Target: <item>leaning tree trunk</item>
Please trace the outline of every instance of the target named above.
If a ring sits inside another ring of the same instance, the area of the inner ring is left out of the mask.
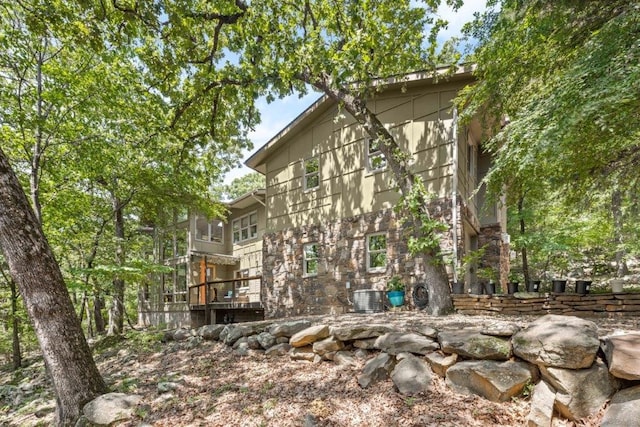
[[[48,243],[23,190],[4,153],[0,147],[0,244],[12,275],[17,284],[34,327],[57,398],[57,424],[62,425],[73,425],[79,416],[83,405],[107,390],[93,359],[72,304],[60,270]]]
[[[318,79],[313,79],[309,74],[301,74],[297,77],[322,91],[345,109],[361,125],[368,136],[379,141],[379,147],[386,160],[387,164],[395,179],[403,196],[410,195],[417,179],[409,167],[410,154],[402,151],[394,138],[375,114],[367,106],[365,100],[352,93],[344,88],[336,88],[332,85],[331,78],[325,75]],[[453,308],[448,277],[442,257],[433,252],[418,254],[415,258],[421,258],[424,271],[423,279],[429,292],[429,302],[426,310],[431,314],[438,315],[450,312]],[[420,233],[421,224],[419,216],[430,218],[430,214],[428,210],[428,200],[423,200],[420,207],[420,214],[409,219],[414,223],[413,229],[416,234]],[[423,237],[416,235],[417,238]]]

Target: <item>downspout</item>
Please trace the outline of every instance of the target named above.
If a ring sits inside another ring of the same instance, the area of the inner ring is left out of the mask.
[[[453,283],[458,282],[457,271],[459,266],[458,253],[458,229],[457,231],[458,219],[457,192],[458,190],[458,140],[458,115],[457,108],[454,107],[453,112],[452,135],[451,139],[452,143],[453,174],[452,183],[452,192],[451,196],[452,202],[452,238],[453,242],[452,255],[454,267],[453,270]]]

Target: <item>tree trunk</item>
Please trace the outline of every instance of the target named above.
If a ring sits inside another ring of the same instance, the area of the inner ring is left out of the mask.
[[[411,192],[416,181],[416,177],[409,168],[409,161],[412,155],[401,150],[394,138],[378,118],[367,106],[365,100],[353,94],[346,89],[333,87],[330,78],[326,75],[314,80],[310,75],[302,74],[298,77],[322,91],[345,109],[359,123],[370,138],[380,141],[379,147],[386,160],[387,164],[395,179],[403,196],[408,196]],[[448,277],[442,258],[434,252],[421,254],[423,261],[424,275],[422,279],[427,286],[429,293],[429,303],[426,310],[431,314],[438,315],[450,312],[453,308]],[[428,200],[423,200],[420,213],[429,218]],[[410,219],[414,224],[414,230],[419,233],[421,223],[419,217],[414,216]]]
[[[103,297],[101,296],[100,291],[96,290],[94,293],[94,298],[93,315],[96,334],[100,335],[104,335],[106,331],[105,324],[105,320],[103,315],[102,310],[105,306]]]
[[[522,259],[522,266],[525,290],[528,290],[528,285],[530,281],[530,277],[529,270],[526,245],[523,245],[521,249]],[[521,236],[525,236],[525,223],[523,215],[523,210],[524,198],[522,195],[518,200],[518,211],[520,228],[520,232]]]
[[[17,369],[22,366],[22,362],[19,331],[20,324],[18,314],[18,301],[19,295],[14,281],[10,279],[9,281],[9,285],[11,293],[11,315],[12,337],[12,356],[13,368]]]
[[[95,364],[73,307],[60,270],[42,230],[22,188],[4,153],[0,147],[0,243],[11,272],[22,296],[41,348],[57,397],[57,409],[56,420],[59,425],[73,425],[81,413],[82,405],[108,390]]]
[[[118,335],[123,332],[124,320],[124,304],[125,282],[121,277],[116,277],[113,281],[113,287],[112,302],[109,313],[109,326],[108,335]],[[113,195],[112,203],[115,215],[116,259],[116,265],[120,266],[124,266],[124,241],[125,237],[123,209],[122,205],[117,197]]]
[[[612,195],[611,210],[614,222],[614,242],[616,250],[615,252],[616,272],[616,277],[621,277],[630,274],[626,262],[626,251],[623,245],[623,226],[622,197],[622,192],[618,189],[614,189]]]

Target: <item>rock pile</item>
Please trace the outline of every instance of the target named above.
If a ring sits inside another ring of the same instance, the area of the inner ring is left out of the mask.
[[[350,368],[364,365],[358,376],[359,385],[365,388],[378,381],[390,379],[401,394],[412,395],[428,392],[433,375],[445,376],[447,385],[460,393],[475,394],[493,401],[505,401],[524,393],[532,394],[528,425],[533,426],[550,426],[554,416],[575,421],[596,413],[607,401],[611,401],[602,422],[602,426],[632,425],[629,420],[640,420],[640,332],[618,332],[609,336],[598,337],[596,325],[590,321],[571,316],[547,315],[534,321],[522,330],[514,324],[499,321],[489,327],[438,331],[426,325],[414,325],[408,330],[399,330],[390,324],[369,324],[335,325],[313,324],[307,320],[276,322],[271,321],[224,325],[206,325],[194,331],[178,330],[165,338],[177,340],[218,340],[232,347],[239,357],[259,351],[268,357],[285,357],[319,363],[327,360]]]

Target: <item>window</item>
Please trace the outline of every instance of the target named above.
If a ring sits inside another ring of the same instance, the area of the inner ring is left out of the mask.
[[[304,162],[304,190],[310,190],[315,189],[319,187],[319,162],[318,157],[309,159]]]
[[[187,284],[187,264],[182,264],[178,264],[174,266],[174,270],[163,275],[164,289],[164,302],[186,302]]]
[[[234,243],[240,242],[257,237],[257,212],[253,212],[242,217],[237,219],[232,222],[233,238]]]
[[[249,272],[248,268],[243,270],[238,270],[234,272],[234,275],[236,279],[241,279],[246,278],[249,276]],[[241,288],[248,288],[249,284],[250,283],[246,280],[237,280],[234,282],[234,286],[236,289]]]
[[[303,246],[303,274],[306,276],[316,276],[318,273],[318,243],[311,243]]]
[[[367,236],[367,271],[382,271],[386,270],[386,264],[387,260],[386,251],[386,235],[382,233],[378,234],[372,234]]]
[[[380,144],[379,140],[375,139],[367,138],[366,142],[367,156],[367,169],[370,171],[376,171],[380,170],[385,169],[387,164],[386,159],[380,150]]]
[[[210,221],[205,218],[206,217],[198,216],[196,218],[196,239],[198,240],[212,242],[223,242],[223,223],[219,220],[214,220]]]

